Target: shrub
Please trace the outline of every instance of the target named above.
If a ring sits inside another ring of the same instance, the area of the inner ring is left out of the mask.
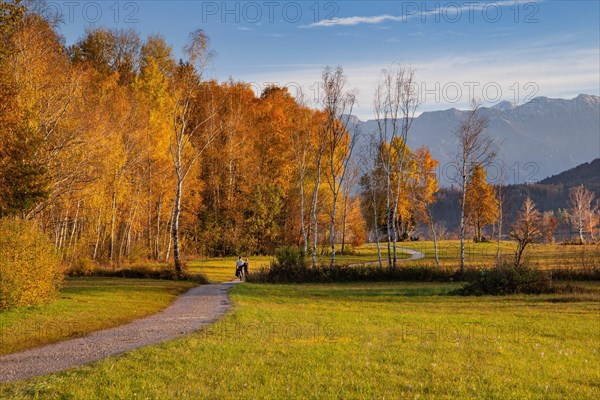
[[[324,265],[313,268],[304,263],[299,265],[282,265],[274,261],[269,268],[265,268],[252,272],[246,278],[247,282],[260,283],[324,283],[347,282],[373,282],[396,281],[435,281],[442,282],[462,280],[470,274],[476,274],[476,271],[467,271],[462,275],[457,271],[439,270],[433,266],[405,266],[393,268],[369,265],[351,266],[346,265],[334,266]]]
[[[68,270],[68,276],[85,276],[108,277],[140,279],[180,280],[191,281],[201,284],[208,283],[208,279],[203,275],[199,274],[191,274],[187,272],[187,267],[184,263],[184,271],[182,277],[177,275],[172,265],[150,262],[135,264],[113,268],[105,266],[97,266],[92,262],[94,267],[88,274],[84,274],[85,268],[79,268],[79,261]],[[87,264],[88,260],[83,263]]]
[[[32,222],[13,218],[0,220],[0,309],[19,306],[30,306],[50,300],[58,294],[63,281],[60,259],[55,249],[38,226]]]
[[[554,269],[550,271],[553,280],[574,281],[600,281],[600,266],[589,266],[591,267],[575,268],[568,268]]]
[[[94,272],[96,268],[96,263],[88,258],[81,258],[71,263],[71,265],[67,271],[67,276],[80,277],[85,277],[94,275]]]
[[[280,247],[275,250],[276,265],[283,268],[290,267],[299,267],[306,266],[305,259],[305,255],[301,248],[297,247],[289,246],[284,247]]]
[[[503,295],[524,293],[525,294],[531,294],[552,293],[553,289],[551,276],[548,272],[532,268],[526,265],[516,266],[505,261],[492,269],[482,271],[474,276],[468,278],[467,282],[458,293],[465,295]]]

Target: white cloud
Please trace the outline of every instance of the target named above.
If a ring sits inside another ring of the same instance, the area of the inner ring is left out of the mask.
[[[349,26],[363,24],[379,24],[387,21],[402,22],[406,22],[406,17],[402,16],[382,15],[377,16],[373,16],[369,17],[365,16],[357,16],[342,18],[325,19],[302,27],[321,27],[344,26]]]
[[[387,14],[372,16],[354,16],[339,18],[333,18],[321,20],[310,24],[300,26],[300,28],[309,28],[362,25],[362,24],[377,25],[386,22],[406,22],[411,19],[419,18],[424,21],[427,17],[442,17],[449,22],[456,22],[461,19],[472,19],[475,11],[486,11],[486,18],[492,19],[496,18],[495,9],[502,7],[514,7],[518,4],[540,3],[544,0],[500,0],[502,1],[482,2],[467,2],[461,3],[455,2],[437,3],[433,6],[429,6],[425,3],[411,2],[401,2],[402,15],[391,15]]]

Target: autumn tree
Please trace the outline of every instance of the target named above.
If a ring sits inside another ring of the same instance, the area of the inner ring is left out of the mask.
[[[171,208],[165,205],[170,202],[169,195],[170,183],[173,178],[173,171],[170,165],[169,148],[169,140],[171,132],[171,121],[168,117],[173,105],[169,84],[175,71],[176,66],[171,49],[161,37],[154,35],[148,38],[141,48],[140,69],[139,75],[135,81],[134,87],[139,107],[144,109],[144,113],[140,117],[145,134],[146,144],[144,153],[145,159],[140,165],[142,175],[145,182],[145,193],[144,206],[146,210],[145,221],[145,233],[149,256],[157,261],[163,253],[163,231],[170,219],[169,213],[164,211]]]
[[[517,246],[515,252],[515,265],[518,267],[522,265],[522,257],[525,250],[528,246],[535,244],[538,240],[544,236],[545,228],[542,217],[542,214],[537,210],[534,202],[527,196],[517,216],[516,222],[510,226],[510,237],[517,241]]]
[[[348,230],[349,214],[360,215],[360,209],[356,211],[355,207],[357,203],[352,193],[360,177],[360,170],[356,162],[350,162],[347,167],[346,179],[343,181],[341,190],[342,200],[342,227],[341,250],[341,254],[344,254],[346,249],[347,236]],[[353,228],[353,223],[349,225]],[[356,222],[356,216],[354,219]]]
[[[27,9],[21,0],[17,0],[9,1],[3,0],[0,3],[0,63],[4,60],[6,56],[10,54],[14,50],[12,47],[11,38],[22,21],[23,17],[27,11]]]
[[[30,177],[33,170],[46,170],[37,176],[45,176],[46,185],[44,189],[46,196],[38,196],[36,201],[32,202],[24,215],[28,218],[34,218],[44,210],[57,202],[65,195],[79,190],[89,182],[89,163],[93,162],[89,156],[90,151],[83,151],[87,144],[88,137],[82,135],[84,120],[79,112],[84,101],[83,90],[87,77],[86,72],[71,66],[60,39],[48,21],[33,13],[28,13],[10,39],[16,54],[5,59],[7,73],[12,75],[17,113],[15,117],[20,127],[13,132],[25,136],[18,140],[27,147],[32,161],[27,163],[27,173]]]
[[[600,212],[599,208],[600,202],[598,199],[594,208],[592,208],[588,214],[587,223],[586,222],[587,231],[589,234],[592,241],[595,241],[597,228],[600,223]]]
[[[310,154],[313,150],[314,139],[315,131],[312,124],[312,113],[307,109],[303,107],[296,111],[295,123],[290,129],[291,148],[293,160],[295,164],[298,182],[299,200],[299,211],[300,233],[302,240],[302,247],[305,255],[308,251],[308,231],[305,219],[305,194],[306,178],[308,171]]]
[[[392,184],[394,196],[392,203],[393,207],[392,212],[395,236],[392,241],[394,249],[399,241],[404,241],[409,239],[410,234],[416,226],[415,213],[415,204],[411,201],[412,182],[414,182],[417,174],[417,163],[410,148],[406,145],[399,136],[390,145],[391,159],[393,163],[392,174]]]
[[[183,185],[192,168],[203,152],[215,137],[216,131],[209,129],[204,129],[206,124],[213,116],[212,112],[205,118],[200,117],[199,108],[206,105],[199,104],[197,96],[203,72],[209,61],[210,55],[208,38],[203,30],[197,30],[190,35],[190,39],[184,50],[188,61],[180,64],[173,78],[172,85],[175,102],[172,114],[172,134],[169,147],[176,176],[175,194],[172,223],[173,252],[175,271],[179,275],[183,272],[181,263],[180,250],[179,222],[181,213],[181,201],[183,193]]]
[[[94,29],[90,29],[84,37],[69,49],[70,55],[73,62],[78,63],[82,62],[87,63],[102,74],[117,74],[120,84],[128,84],[132,83],[139,68],[139,63],[141,39],[138,33],[132,29],[115,29],[98,28]]]
[[[258,253],[265,254],[273,253],[280,239],[283,224],[280,223],[281,213],[283,209],[283,191],[280,186],[262,184],[254,188],[254,195],[252,199],[250,215],[247,220],[247,229],[245,233],[253,242],[248,243],[250,249]]]
[[[432,207],[435,202],[435,196],[439,189],[438,182],[435,170],[439,164],[438,160],[433,159],[429,150],[424,147],[420,147],[414,154],[414,161],[417,169],[411,189],[411,200],[415,206],[417,217],[428,225],[430,229],[434,245],[434,253],[436,266],[439,270],[439,262],[438,241]]]
[[[50,180],[48,174],[47,166],[38,159],[37,154],[43,143],[42,138],[33,130],[24,126],[18,126],[5,133],[3,141],[0,165],[2,169],[0,180],[2,192],[0,204],[0,216],[11,215],[18,215],[22,217],[48,196]]]
[[[317,115],[317,120],[322,119],[321,121],[317,122],[319,131],[315,139],[313,157],[312,161],[314,165],[314,180],[311,209],[312,245],[311,253],[312,265],[313,269],[317,267],[317,252],[319,229],[319,203],[323,169],[323,161],[327,147],[326,135],[322,134],[328,123],[329,117],[324,113],[321,119]]]
[[[0,216],[14,214],[23,214],[32,208],[41,200],[47,197],[49,180],[47,173],[47,167],[40,161],[38,154],[43,145],[43,135],[26,120],[27,110],[23,108],[23,86],[18,74],[21,70],[16,68],[19,53],[23,51],[22,45],[19,39],[26,23],[24,17],[26,10],[21,1],[9,2],[1,1],[0,6],[0,169]]]
[[[373,233],[377,251],[379,267],[382,268],[383,266],[380,242],[380,220],[381,214],[379,211],[381,207],[382,192],[384,185],[381,172],[382,170],[379,157],[380,142],[377,132],[374,131],[368,139],[367,145],[361,154],[360,167],[362,175],[360,179],[360,183],[362,191],[362,202],[366,220],[371,221],[366,225],[371,225],[371,229]],[[366,213],[371,213],[367,217]]]
[[[361,208],[361,202],[359,196],[350,196],[346,204],[347,209],[345,213],[346,230],[345,237],[345,241],[355,247],[363,245],[366,240],[366,223]]]
[[[545,228],[544,233],[544,238],[545,242],[550,243],[554,243],[554,238],[553,233],[558,226],[558,221],[553,211],[547,211],[542,214],[542,221]]]
[[[460,204],[461,208],[460,219],[460,272],[464,272],[465,260],[465,238],[466,216],[467,187],[469,179],[473,174],[474,169],[479,165],[485,166],[495,157],[496,151],[493,139],[485,135],[485,130],[488,124],[487,118],[483,117],[479,114],[479,105],[473,100],[471,109],[468,113],[466,118],[455,132],[456,137],[459,145],[459,150],[456,156],[457,176],[461,191],[461,200]]]
[[[482,165],[476,165],[467,184],[466,193],[465,215],[466,219],[466,224],[472,227],[475,233],[475,242],[482,242],[482,231],[485,226],[494,223],[498,217],[498,200],[493,186],[486,181],[486,172]]]

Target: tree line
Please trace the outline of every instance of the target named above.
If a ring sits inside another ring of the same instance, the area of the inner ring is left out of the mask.
[[[334,262],[337,243],[360,245],[366,234],[358,196],[348,188],[355,140],[348,130],[354,100],[341,67],[323,69],[322,109],[316,110],[290,94],[285,88],[270,87],[257,97],[249,84],[231,80],[221,83],[206,78],[204,73],[212,55],[209,38],[201,29],[191,33],[181,60],[176,60],[168,43],[156,34],[143,39],[133,30],[93,28],[74,44],[66,47],[49,19],[29,11],[18,1],[1,3],[2,24],[0,61],[1,109],[0,216],[16,216],[38,223],[67,261],[83,258],[112,263],[138,259],[173,260],[177,271],[181,270],[181,247],[189,254],[215,255],[272,253],[277,246],[298,245],[315,255],[325,251]]]

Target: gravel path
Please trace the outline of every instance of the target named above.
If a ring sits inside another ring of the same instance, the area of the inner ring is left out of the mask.
[[[193,333],[203,326],[214,322],[231,307],[227,294],[228,290],[238,282],[229,282],[200,286],[192,289],[182,295],[168,307],[157,314],[113,328],[95,332],[87,336],[55,343],[0,357],[0,383],[15,381],[56,372],[88,364],[104,358],[145,346],[158,343],[184,335]]]
[[[410,260],[414,260],[421,259],[425,257],[424,253],[409,249],[403,248],[398,248],[399,251],[412,255],[411,256],[410,258],[404,258],[399,260],[399,261]]]
[[[425,257],[424,253],[409,249],[403,248],[397,248],[398,251],[406,253],[410,255],[410,257],[404,258],[399,258],[396,262],[404,262],[410,260],[415,260],[422,259]],[[355,264],[351,264],[350,266],[373,265],[378,265],[379,263],[377,260],[372,262],[363,263]],[[386,254],[382,246],[381,252],[382,250],[382,260],[384,265],[388,265],[387,264]]]

